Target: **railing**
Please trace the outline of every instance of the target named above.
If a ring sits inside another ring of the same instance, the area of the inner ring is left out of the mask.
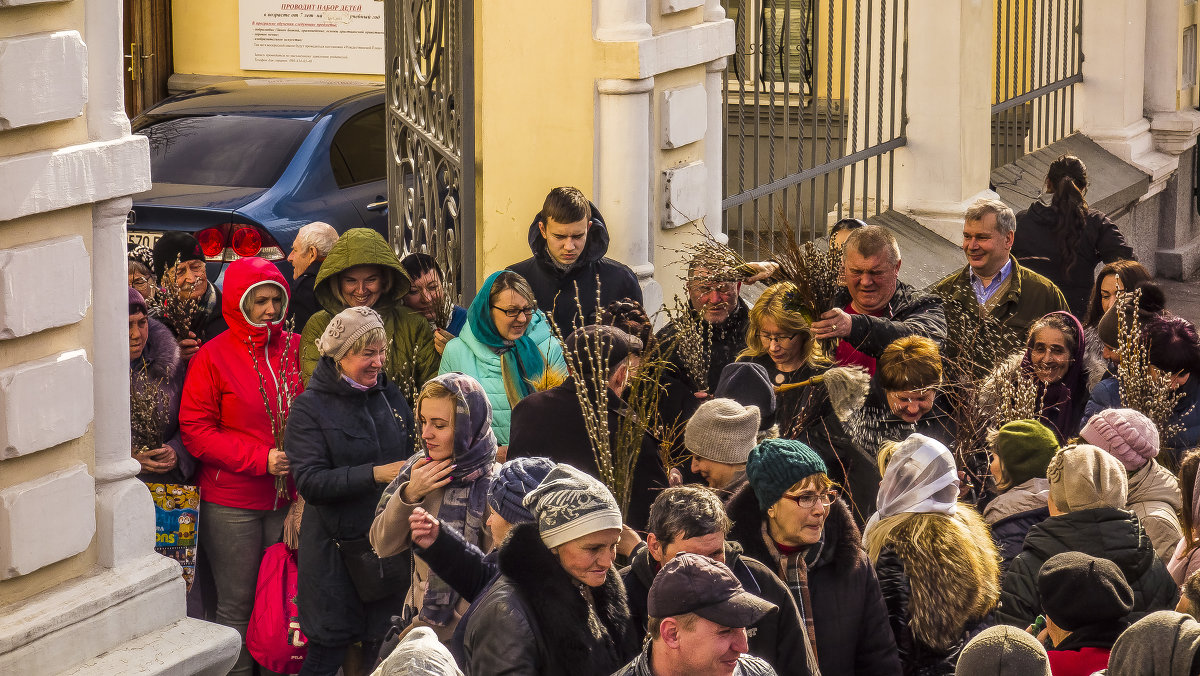
[[[1002,166],[1065,137],[1075,131],[1075,84],[1082,81],[1081,25],[1082,21],[1082,0],[995,0],[995,41],[994,104],[992,108],[992,168]]]
[[[789,225],[802,240],[822,236],[832,222],[844,217],[867,217],[891,207],[893,151],[905,144],[905,69],[907,61],[908,0],[725,0],[727,15],[736,22],[736,40],[726,77],[725,197],[723,201],[724,226],[732,245],[744,256],[763,256]]]

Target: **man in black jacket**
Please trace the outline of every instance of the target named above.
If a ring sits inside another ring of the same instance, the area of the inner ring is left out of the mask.
[[[630,565],[621,571],[627,594],[630,612],[640,637],[646,634],[648,616],[647,601],[650,588],[656,575],[663,565],[682,553],[700,554],[725,564],[747,591],[778,607],[753,624],[754,631],[749,640],[749,653],[768,661],[779,674],[808,674],[804,633],[797,608],[789,590],[770,569],[756,560],[741,557],[741,548],[735,543],[725,541],[725,536],[732,525],[719,498],[711,491],[698,486],[681,486],[667,489],[660,494],[651,507],[646,544],[635,553]]]
[[[564,336],[574,331],[576,318],[584,325],[595,323],[599,310],[611,302],[626,298],[642,303],[642,292],[636,276],[626,265],[605,257],[609,243],[609,234],[601,212],[575,187],[559,187],[551,190],[528,232],[528,242],[533,255],[526,260],[510,265],[508,269],[519,274],[528,281],[532,288],[539,307],[555,322]],[[599,289],[599,307],[596,299]],[[580,306],[584,316],[579,317]]]
[[[313,314],[322,309],[314,296],[314,283],[320,265],[338,239],[338,232],[327,223],[316,221],[303,226],[298,231],[287,259],[293,265],[293,279],[288,307],[288,317],[294,320],[295,331],[300,332]]]
[[[883,227],[869,225],[853,230],[845,244],[844,270],[846,285],[835,298],[835,307],[825,312],[812,325],[813,336],[819,339],[840,339],[836,351],[836,361],[841,365],[859,365],[874,374],[876,360],[885,348],[897,339],[909,335],[922,335],[932,339],[940,347],[946,336],[946,320],[940,296],[916,290],[898,279],[901,262],[899,246],[894,236]]]

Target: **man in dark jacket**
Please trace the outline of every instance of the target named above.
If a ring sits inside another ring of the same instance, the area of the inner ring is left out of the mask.
[[[524,397],[513,410],[508,458],[544,456],[558,463],[566,463],[596,478],[601,477],[577,391],[578,387],[586,388],[586,396],[592,403],[604,399],[610,438],[615,440],[620,421],[627,413],[619,394],[624,390],[629,368],[635,367],[641,341],[614,327],[593,325],[572,333],[567,339],[566,352],[579,352],[581,359],[582,383],[571,377],[559,386]],[[646,433],[634,464],[630,503],[626,511],[626,524],[637,530],[644,530],[655,493],[667,485],[666,474],[658,454],[657,442]],[[597,334],[604,334],[609,377],[603,393],[592,392],[592,366],[584,340],[591,344]]]
[[[1070,311],[1066,299],[1053,282],[1018,263],[1011,253],[1015,236],[1016,220],[1012,210],[1001,201],[981,199],[971,205],[965,214],[963,249],[967,258],[967,266],[932,285],[929,289],[942,297],[946,305],[949,337],[943,353],[949,360],[961,355],[963,346],[975,344],[977,337],[971,333],[981,326],[977,317],[984,316],[995,335],[986,339],[988,351],[995,350],[994,356],[1002,359],[1023,346],[1029,327],[1044,315],[1056,311]],[[977,372],[981,373],[991,368],[993,364],[978,364]],[[973,360],[981,361],[981,355],[972,355]]]
[[[572,187],[559,187],[551,190],[529,229],[528,240],[533,256],[507,267],[526,279],[532,287],[539,308],[551,317],[564,336],[572,332],[577,318],[581,325],[595,324],[599,310],[613,301],[627,298],[642,303],[642,292],[636,276],[628,266],[605,257],[609,243],[609,234],[603,217],[595,205],[588,201],[581,191]],[[599,306],[597,306],[597,285],[599,285]],[[584,315],[578,318],[580,306]]]
[[[315,297],[314,290],[315,279],[321,263],[328,255],[338,238],[336,230],[326,223],[318,221],[303,226],[298,231],[287,259],[293,265],[293,281],[289,298],[288,317],[294,320],[294,331],[298,332],[302,331],[309,318],[318,311],[322,309]]]
[[[916,290],[898,279],[901,262],[899,247],[894,235],[883,227],[867,225],[852,231],[845,243],[844,272],[846,284],[835,297],[834,308],[825,312],[812,325],[813,336],[819,339],[840,339],[836,349],[836,362],[841,365],[859,365],[873,375],[876,361],[885,348],[898,338],[915,334],[930,338],[940,347],[946,336],[946,321],[941,299],[934,295]]]
[[[682,553],[700,554],[727,565],[744,589],[778,607],[751,625],[754,630],[749,639],[749,653],[768,661],[779,674],[804,674],[808,672],[802,623],[790,592],[771,570],[756,560],[741,557],[741,548],[735,543],[724,541],[731,524],[718,497],[710,490],[695,485],[667,488],[655,500],[651,508],[646,545],[637,551],[629,566],[620,572],[627,591],[630,612],[640,637],[647,631],[647,598],[656,574],[666,563]]]

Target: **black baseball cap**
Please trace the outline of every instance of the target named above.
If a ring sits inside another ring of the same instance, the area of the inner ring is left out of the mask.
[[[754,625],[777,606],[746,591],[726,565],[704,556],[690,553],[681,553],[664,565],[655,578],[649,592],[647,606],[649,616],[659,618],[670,617],[692,613],[724,627],[741,628]]]

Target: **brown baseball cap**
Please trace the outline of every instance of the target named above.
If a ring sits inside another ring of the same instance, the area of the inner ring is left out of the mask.
[[[739,628],[752,626],[770,612],[776,609],[775,605],[746,591],[726,565],[704,556],[690,553],[681,553],[663,566],[656,576],[649,591],[647,609],[650,617],[663,618],[692,613],[724,627]]]

